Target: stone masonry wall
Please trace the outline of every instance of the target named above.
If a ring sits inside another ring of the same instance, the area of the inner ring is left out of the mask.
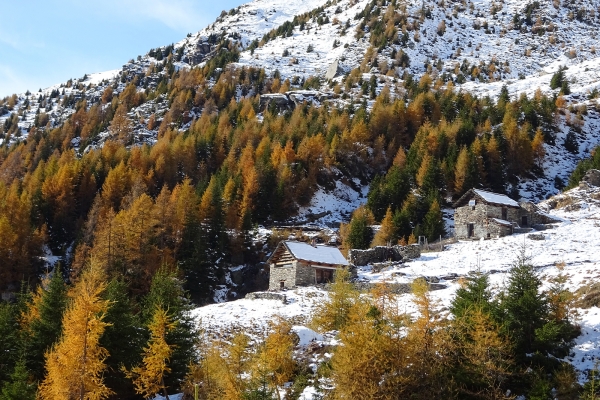
[[[291,289],[296,286],[297,263],[293,262],[291,267],[281,267],[271,264],[270,268],[269,285],[269,290],[279,290],[281,287],[279,282],[284,281],[285,288]]]
[[[364,266],[370,264],[386,261],[399,261],[418,258],[420,257],[420,247],[417,245],[402,246],[396,245],[391,247],[379,246],[367,250],[353,249],[349,251],[348,255],[350,263],[355,266]]]
[[[303,286],[314,285],[316,279],[315,272],[314,268],[311,267],[299,262],[297,264],[295,280],[296,280],[296,285]]]
[[[488,207],[484,204],[477,204],[474,206],[465,206],[456,208],[454,216],[455,222],[455,234],[457,238],[468,238],[468,223],[474,223],[474,238],[487,237],[488,231],[485,222],[488,215]]]

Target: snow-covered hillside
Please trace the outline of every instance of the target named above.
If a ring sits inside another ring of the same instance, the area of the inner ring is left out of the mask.
[[[288,78],[297,85],[313,75],[321,78],[320,91],[334,93],[331,85],[323,78],[330,67],[338,61],[339,67],[334,82],[341,84],[350,71],[364,64],[369,70],[360,76],[367,81],[373,75],[379,80],[378,91],[388,84],[394,96],[403,96],[402,79],[407,72],[417,79],[427,71],[434,80],[439,77],[454,83],[455,90],[468,91],[480,97],[489,96],[496,99],[505,84],[512,99],[524,92],[531,98],[538,88],[542,93],[556,95],[560,89],[550,89],[552,75],[562,67],[572,93],[565,98],[566,115],[558,118],[560,127],[555,144],[547,144],[543,176],[523,179],[519,186],[521,196],[533,200],[540,200],[558,192],[555,184],[558,176],[564,183],[580,158],[589,156],[589,151],[600,142],[600,118],[597,94],[600,89],[600,55],[597,50],[600,0],[537,2],[477,0],[461,2],[406,0],[394,2],[362,0],[255,0],[222,14],[214,23],[171,46],[165,46],[125,63],[121,69],[88,75],[35,92],[18,95],[8,101],[11,107],[0,107],[0,126],[15,115],[20,129],[8,139],[12,142],[24,140],[33,125],[55,127],[65,122],[80,101],[85,100],[88,108],[100,103],[102,95],[109,86],[117,96],[134,78],[139,81],[138,91],[153,89],[167,76],[162,53],[171,48],[174,56],[173,69],[178,70],[204,65],[215,56],[221,43],[239,51],[239,59],[234,65],[264,68],[268,74],[280,73],[282,80]],[[149,130],[146,123],[153,112],[159,118],[169,110],[170,101],[166,95],[161,95],[129,111],[129,116],[134,123],[136,143],[154,143],[159,128]],[[383,28],[393,33],[393,40],[384,46],[374,47],[373,60],[365,61],[375,30],[371,21],[393,21]],[[333,100],[339,106],[361,101],[373,104],[361,91],[360,85],[355,85]],[[563,146],[567,133],[577,131],[579,150],[570,154]],[[107,129],[98,135],[91,147],[101,144],[108,134]],[[83,153],[80,137],[71,140],[73,149]],[[190,118],[198,117],[202,109],[190,111]],[[327,212],[316,200],[312,204],[321,212]],[[398,54],[403,54],[407,57],[399,63]],[[285,30],[275,35],[275,30],[285,26]],[[252,91],[245,96],[255,96]]]
[[[546,283],[560,272],[567,275],[567,288],[583,296],[600,275],[600,187],[586,190],[575,189],[541,203],[541,207],[563,221],[552,228],[534,234],[518,234],[498,239],[475,241],[462,241],[446,246],[443,252],[426,252],[419,258],[400,265],[393,265],[376,273],[368,266],[359,268],[359,279],[372,282],[409,283],[420,276],[441,284],[446,288],[432,292],[434,298],[438,300],[440,309],[445,311],[460,283],[460,278],[475,270],[489,273],[492,286],[497,289],[503,287],[509,270],[516,260],[523,248]],[[194,310],[194,316],[206,331],[218,337],[241,329],[259,340],[268,329],[268,323],[279,316],[289,319],[296,325],[295,331],[308,335],[307,325],[315,308],[329,295],[326,291],[312,287],[280,292],[286,296],[286,301],[261,299],[254,300],[244,299],[205,306]],[[582,333],[576,340],[576,345],[568,360],[581,372],[580,379],[584,377],[583,372],[594,367],[594,362],[600,355],[600,307],[578,308]],[[411,300],[412,294],[400,295],[400,308],[408,313],[415,313],[415,308]],[[334,334],[323,337],[315,334],[314,339],[329,344],[335,343]]]

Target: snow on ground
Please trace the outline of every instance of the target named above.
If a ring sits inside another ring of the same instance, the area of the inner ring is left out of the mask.
[[[375,273],[370,266],[358,268],[359,278],[375,282],[380,281],[409,283],[420,276],[436,277],[445,288],[431,293],[438,300],[441,308],[447,307],[459,285],[459,277],[477,269],[490,274],[490,282],[493,288],[500,289],[505,285],[507,274],[523,248],[540,273],[544,282],[560,273],[557,264],[564,263],[563,273],[568,276],[567,287],[574,292],[583,285],[593,283],[600,275],[600,187],[593,191],[584,192],[576,189],[540,204],[541,208],[547,210],[564,221],[551,228],[540,232],[545,240],[531,240],[526,233],[496,239],[477,241],[463,241],[445,246],[444,252],[427,252],[417,259],[404,264],[392,266]],[[314,340],[318,342],[323,339],[316,333],[305,327],[313,311],[329,295],[325,291],[312,287],[285,291],[286,303],[279,300],[254,300],[244,299],[202,307],[194,310],[194,316],[205,329],[223,333],[241,326],[245,331],[259,337],[267,331],[269,322],[279,315],[291,320],[303,346]],[[579,310],[582,334],[576,341],[576,345],[569,360],[578,370],[583,371],[593,366],[594,359],[600,357],[600,309],[594,308]],[[415,311],[410,294],[398,296],[401,310],[411,314]],[[309,390],[305,395],[306,400],[312,398]],[[560,208],[552,210],[557,204]]]
[[[312,216],[324,215],[314,221],[320,224],[332,227],[339,227],[340,222],[349,220],[351,213],[362,204],[366,203],[369,187],[366,185],[361,185],[356,178],[353,186],[361,190],[358,191],[347,184],[339,180],[335,181],[336,188],[332,190],[328,190],[321,187],[315,194],[308,207],[302,207],[299,211],[297,219],[302,221]]]
[[[331,64],[336,60],[340,61],[344,69],[349,70],[359,65],[365,52],[369,45],[368,41],[364,39],[357,41],[354,36],[356,28],[361,21],[354,19],[355,15],[361,12],[371,0],[354,1],[348,0],[342,0],[326,8],[323,15],[328,17],[332,23],[320,25],[314,23],[308,23],[306,28],[302,30],[296,27],[291,37],[279,37],[254,50],[254,53],[246,51],[241,54],[239,64],[266,68],[267,72],[279,71],[284,78],[290,78],[296,76],[324,75]],[[283,56],[284,50],[288,51],[289,55]],[[334,24],[333,19],[337,19],[339,23]],[[350,26],[345,28],[346,21]],[[308,51],[310,45],[313,51]],[[321,2],[321,6],[325,3]]]
[[[116,70],[112,70],[96,73],[88,74],[86,79],[83,83],[96,85],[100,84],[103,80],[110,81],[115,79],[121,70],[117,68]]]
[[[555,187],[555,178],[558,177],[567,185],[570,176],[579,160],[589,157],[592,150],[600,144],[600,114],[596,111],[590,109],[580,132],[574,130],[578,144],[578,151],[575,153],[568,152],[564,146],[565,140],[572,128],[563,123],[560,130],[556,135],[555,145],[546,143],[544,147],[546,154],[542,166],[544,173],[541,177],[522,179],[519,184],[519,190],[521,198],[533,201],[539,201],[548,196],[557,194],[560,190]]]

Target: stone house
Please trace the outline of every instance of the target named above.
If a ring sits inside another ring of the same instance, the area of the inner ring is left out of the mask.
[[[543,212],[534,204],[530,202],[523,202],[519,203],[505,195],[477,189],[469,189],[454,205],[455,211],[454,215],[455,229],[455,234],[458,239],[476,239],[506,236],[515,233],[529,231],[533,228],[558,221]]]
[[[349,263],[338,249],[334,247],[321,245],[312,245],[304,242],[288,241],[281,241],[267,262],[270,266],[269,286],[269,290],[277,290],[287,288],[293,288],[299,286],[305,286],[334,281],[333,280],[335,270],[347,267]]]

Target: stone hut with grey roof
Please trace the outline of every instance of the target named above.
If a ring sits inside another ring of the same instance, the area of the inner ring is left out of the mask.
[[[270,267],[269,286],[269,290],[291,289],[300,286],[306,286],[329,282],[333,281],[335,270],[348,267],[349,263],[342,254],[336,247],[321,245],[314,245],[302,242],[290,241],[281,241],[267,262]]]
[[[532,230],[557,221],[543,212],[534,204],[530,202],[518,202],[505,195],[478,189],[469,189],[454,205],[455,236],[459,239],[480,239],[495,238],[522,232],[527,232]]]

